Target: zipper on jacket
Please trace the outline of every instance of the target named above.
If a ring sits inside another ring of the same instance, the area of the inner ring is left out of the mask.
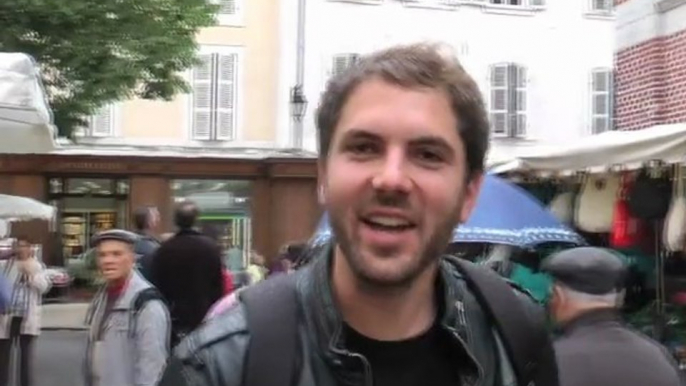
[[[358,360],[363,364],[364,372],[364,382],[366,386],[373,386],[372,371],[371,366],[369,362],[363,355],[345,350],[338,349],[336,346],[336,341],[337,343],[339,339],[342,331],[342,325],[339,325],[336,330],[329,343],[329,349],[334,353],[338,355],[342,355],[350,358],[354,358]]]
[[[484,377],[484,372],[483,368],[474,355],[471,350],[470,347],[460,335],[456,329],[450,326],[443,326],[447,328],[460,343],[468,356],[477,367],[477,380],[472,384],[466,386],[478,386],[482,381]],[[458,313],[458,320],[461,326],[466,333],[469,341],[473,343],[473,338],[471,329],[467,321],[465,308],[463,302],[458,300],[455,303]]]

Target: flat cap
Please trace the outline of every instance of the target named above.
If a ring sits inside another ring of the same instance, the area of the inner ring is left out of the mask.
[[[98,233],[93,237],[90,244],[94,247],[98,246],[101,242],[109,240],[114,241],[118,241],[134,245],[139,237],[136,234],[132,232],[120,229],[112,229],[104,231]]]
[[[553,279],[575,291],[595,295],[601,295],[622,290],[624,286],[627,270],[626,266],[619,256],[606,249],[594,247],[578,247],[553,254],[542,263],[541,270],[551,275]]]

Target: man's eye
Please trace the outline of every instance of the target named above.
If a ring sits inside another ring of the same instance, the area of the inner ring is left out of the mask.
[[[426,162],[436,163],[444,161],[440,154],[434,151],[428,150],[419,150],[417,155],[419,159],[425,162]]]
[[[376,151],[376,147],[373,144],[369,143],[355,143],[357,144],[352,144],[348,146],[348,151],[349,151],[355,154],[362,154],[360,155],[368,154],[372,154]]]

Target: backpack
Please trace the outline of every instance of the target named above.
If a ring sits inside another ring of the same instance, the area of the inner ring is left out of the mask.
[[[297,328],[298,314],[295,275],[278,275],[242,291],[240,297],[246,309],[246,315],[250,333],[250,337],[243,386],[287,386],[295,384],[297,373],[297,363],[299,349]],[[498,331],[504,347],[510,359],[517,381],[517,386],[559,386],[557,367],[551,339],[543,320],[535,322],[529,318],[511,286],[494,272],[462,260],[450,258],[450,262],[455,265],[464,277],[477,300]]]

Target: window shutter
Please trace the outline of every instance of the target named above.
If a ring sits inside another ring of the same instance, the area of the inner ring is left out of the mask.
[[[237,65],[238,59],[236,54],[230,54],[226,55],[220,55],[218,59],[218,71],[216,80],[217,84],[217,120],[217,140],[232,140],[234,137],[236,122],[237,74]]]
[[[515,90],[514,94],[515,96],[514,113],[516,116],[516,122],[513,135],[517,137],[522,137],[526,135],[527,115],[527,71],[526,67],[519,65],[513,65],[516,75]]]
[[[613,110],[612,74],[611,70],[602,69],[592,71],[591,90],[591,118],[592,116],[591,129],[593,134],[598,134],[611,129]]]
[[[99,110],[97,114],[91,117],[90,134],[94,137],[107,137],[113,135],[113,110],[112,106],[105,106]]]
[[[199,63],[193,68],[193,79],[192,132],[193,139],[198,140],[211,140],[212,117],[213,75],[213,55],[199,55]]]
[[[219,9],[218,13],[221,15],[236,15],[238,6],[237,4],[237,0],[219,0]]]
[[[492,131],[495,134],[503,135],[507,134],[508,124],[508,103],[509,97],[508,92],[508,66],[505,64],[492,65],[489,72],[490,74],[490,86],[491,92],[490,109],[491,113],[490,116]]]
[[[344,72],[350,67],[355,64],[359,61],[360,55],[358,54],[351,53],[349,54],[343,54],[335,55],[333,59],[332,76],[338,76]]]

